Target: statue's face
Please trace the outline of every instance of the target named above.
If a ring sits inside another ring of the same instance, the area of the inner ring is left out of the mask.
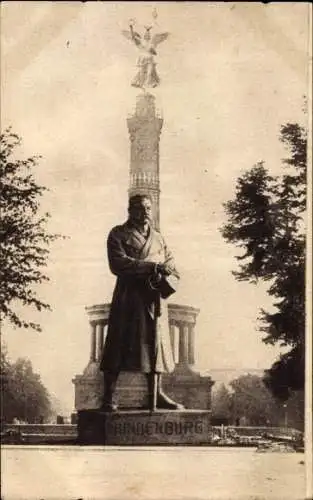
[[[150,200],[146,198],[143,198],[131,208],[130,213],[130,217],[133,222],[140,224],[144,224],[151,221],[152,217],[152,205]]]

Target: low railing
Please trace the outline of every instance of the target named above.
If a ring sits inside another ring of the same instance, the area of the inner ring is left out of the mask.
[[[255,446],[264,439],[268,438],[269,442],[274,441],[290,442],[291,445],[299,443],[303,441],[303,433],[295,429],[287,429],[283,427],[268,427],[216,426],[212,426],[210,429],[212,440],[209,445],[218,446]],[[77,444],[77,425],[73,424],[5,424],[1,433],[1,442],[4,444],[47,444],[70,445]]]
[[[296,429],[283,427],[259,426],[223,426],[212,426],[212,430],[218,433],[232,431],[241,436],[250,436],[263,435],[265,434],[279,437],[282,436],[295,437],[300,437],[304,434],[301,431]]]
[[[76,434],[76,425],[70,424],[5,424],[4,429],[5,432],[11,431],[13,432],[25,434],[42,434],[46,435],[57,434]]]

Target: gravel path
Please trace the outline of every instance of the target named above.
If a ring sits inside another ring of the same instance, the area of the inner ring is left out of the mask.
[[[112,500],[133,500],[137,499],[152,500],[200,499],[211,500],[305,500],[305,478],[304,455],[300,453],[256,453],[255,449],[213,448],[126,448],[120,449],[105,447],[35,447],[2,446],[2,500],[32,500],[64,499],[79,500],[103,499]]]

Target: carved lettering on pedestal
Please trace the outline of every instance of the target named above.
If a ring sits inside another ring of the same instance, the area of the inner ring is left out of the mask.
[[[131,435],[138,436],[154,436],[159,435],[164,436],[168,436],[172,435],[181,436],[196,434],[202,434],[204,431],[204,423],[200,420],[179,422],[168,420],[164,422],[156,421],[152,421],[146,422],[112,422],[110,425],[110,432],[115,436],[124,436],[131,437]]]

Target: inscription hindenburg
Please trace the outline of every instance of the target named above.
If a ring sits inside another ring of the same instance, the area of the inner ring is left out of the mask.
[[[210,420],[210,416],[209,412],[201,411],[177,411],[173,412],[158,412],[154,414],[150,414],[147,412],[123,413],[119,413],[108,415],[105,421],[105,435],[107,444],[196,444],[207,443],[209,438]]]
[[[178,422],[169,420],[164,422],[154,421],[152,420],[148,422],[115,422],[111,423],[110,430],[115,436],[120,435],[129,435],[133,434],[137,436],[149,436],[159,434],[168,436],[173,435],[202,434],[204,430],[204,424],[201,420],[195,421]]]

